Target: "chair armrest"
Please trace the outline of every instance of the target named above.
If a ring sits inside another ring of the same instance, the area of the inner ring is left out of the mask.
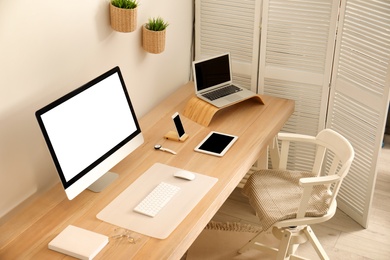
[[[305,216],[305,215],[312,192],[314,186],[319,185],[326,185],[337,182],[339,179],[340,181],[340,176],[336,175],[331,175],[329,176],[311,177],[305,178],[301,178],[299,181],[300,185],[302,185],[304,189],[302,195],[299,207],[298,208],[297,214],[297,218],[301,218]]]
[[[301,178],[299,182],[303,187],[308,186],[312,186],[326,184],[330,184],[335,182],[339,180],[340,178],[340,176],[336,175],[331,175],[329,176],[311,177],[305,178]]]
[[[290,141],[307,142],[312,142],[316,140],[316,137],[314,136],[304,135],[300,134],[288,133],[278,133],[277,138],[282,141],[283,140]]]

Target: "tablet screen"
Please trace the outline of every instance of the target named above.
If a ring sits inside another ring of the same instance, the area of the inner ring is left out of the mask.
[[[218,156],[223,156],[236,140],[237,136],[220,133],[213,131],[195,148],[195,151],[202,152]]]

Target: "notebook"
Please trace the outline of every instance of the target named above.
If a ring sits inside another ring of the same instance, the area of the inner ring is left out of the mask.
[[[224,53],[224,54],[192,62],[193,68],[195,91],[197,97],[219,108],[224,107],[255,96],[256,94],[253,92],[237,85],[232,82],[232,77],[230,57],[230,53]]]

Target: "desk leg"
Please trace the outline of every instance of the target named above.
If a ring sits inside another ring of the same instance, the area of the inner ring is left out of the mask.
[[[268,156],[269,152],[267,148],[267,151],[261,155],[258,159],[255,164],[255,167],[258,169],[268,169]]]
[[[272,166],[275,169],[277,169],[279,165],[280,152],[279,151],[278,142],[277,137],[274,137],[271,144],[267,147],[267,151],[260,156],[253,166],[247,173],[237,186],[239,188],[243,188],[247,180],[252,173],[260,169],[268,169],[269,165],[268,166],[268,161],[269,155],[271,160]]]
[[[269,162],[268,158],[270,158],[273,170],[274,169],[278,169],[279,165],[280,155],[277,136],[275,136],[272,141],[272,142],[267,148],[267,152],[261,155],[259,159],[255,162],[255,167],[259,169],[268,169],[269,167]]]
[[[279,146],[277,137],[275,136],[273,139],[272,143],[269,147],[269,152],[272,165],[273,170],[274,169],[278,169],[279,168],[280,154]]]

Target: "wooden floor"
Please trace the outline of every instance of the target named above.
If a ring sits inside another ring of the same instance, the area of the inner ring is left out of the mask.
[[[311,226],[327,253],[330,259],[374,259],[372,260],[390,259],[390,136],[386,136],[385,146],[382,150],[380,161],[378,165],[378,173],[376,186],[368,228],[364,229],[340,210],[336,214],[332,219],[323,224]],[[238,222],[258,225],[258,220],[253,210],[249,205],[246,198],[242,196],[239,188],[237,188],[217,213],[213,219],[214,221],[229,222]],[[319,259],[310,245],[307,243],[298,249],[299,254],[310,259]]]

